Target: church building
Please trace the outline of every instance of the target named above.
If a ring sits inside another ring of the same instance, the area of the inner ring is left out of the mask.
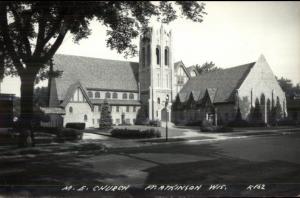
[[[66,55],[55,55],[53,59],[53,64],[54,70],[62,71],[61,77],[50,79],[50,92],[49,107],[54,108],[62,108],[65,113],[61,118],[64,126],[69,122],[85,122],[87,127],[99,127],[101,107],[105,99],[110,103],[113,123],[117,125],[122,124],[134,124],[139,110],[143,106],[149,120],[170,120],[172,101],[175,99],[176,95],[191,76],[185,65],[181,61],[177,63],[173,64],[172,39],[172,32],[162,26],[159,28],[149,28],[140,38],[140,43],[139,62],[132,62]],[[167,97],[169,102],[166,111],[165,106]]]
[[[188,80],[178,94],[172,107],[172,121],[175,123],[185,123],[207,120],[215,124],[225,124],[236,119],[238,111],[243,120],[251,121],[253,118],[253,110],[257,110],[259,119],[264,123],[270,123],[272,119],[280,119],[287,116],[286,103],[286,99],[285,94],[278,83],[271,69],[264,56],[262,55],[254,62],[238,66],[211,72],[199,75]],[[278,115],[273,115],[275,110]]]
[[[149,120],[159,120],[163,121],[170,120],[177,122],[181,121],[185,122],[189,119],[196,120],[207,119],[212,115],[201,109],[195,109],[194,116],[189,116],[187,109],[174,109],[173,103],[185,103],[192,97],[195,102],[209,101],[212,105],[224,119],[230,119],[236,110],[237,104],[247,106],[243,101],[246,96],[249,106],[255,103],[255,99],[263,94],[266,102],[279,98],[281,104],[285,102],[284,94],[280,88],[270,68],[263,57],[254,63],[205,75],[199,75],[195,67],[186,67],[182,61],[174,62],[172,41],[173,43],[172,32],[163,26],[157,28],[149,28],[140,36],[139,62],[120,61],[68,55],[54,55],[53,60],[53,69],[62,71],[62,76],[50,79],[49,86],[50,86],[49,107],[63,110],[60,123],[64,126],[70,122],[84,122],[87,127],[99,127],[101,106],[106,99],[110,105],[113,124],[134,124],[137,118],[138,111],[143,107]],[[246,109],[242,109],[244,115],[248,114]]]

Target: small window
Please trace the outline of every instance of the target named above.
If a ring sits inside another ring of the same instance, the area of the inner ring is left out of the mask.
[[[123,93],[123,97],[121,98],[126,99],[127,99],[127,93]]]
[[[93,98],[93,92],[92,91],[88,91],[88,96],[89,98]]]
[[[134,99],[134,94],[132,93],[129,94],[129,99]]]
[[[158,96],[157,101],[157,103],[160,104],[160,98]]]
[[[94,126],[94,119],[92,119],[92,122]]]
[[[118,96],[116,92],[113,93],[113,98],[116,99],[118,98]]]
[[[96,92],[95,94],[95,98],[100,98],[100,92]]]
[[[157,65],[160,65],[160,50],[158,46],[156,49],[156,61]]]
[[[106,98],[110,99],[111,97],[111,93],[110,92],[106,92],[105,97]]]
[[[116,112],[119,112],[119,106],[116,106]]]
[[[129,106],[126,107],[126,112],[129,112]]]
[[[101,123],[100,122],[100,119],[97,119],[97,124]]]
[[[168,48],[165,48],[165,65],[168,66],[169,64],[169,52]]]
[[[133,107],[133,112],[136,112],[136,106]]]
[[[69,109],[69,113],[73,113],[73,109],[70,105]]]
[[[101,112],[101,105],[98,106],[98,111]]]
[[[88,120],[88,119],[87,115],[84,115],[84,121],[87,122]]]

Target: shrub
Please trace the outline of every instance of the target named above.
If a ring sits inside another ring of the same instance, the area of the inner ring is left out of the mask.
[[[203,127],[202,125],[201,130],[203,132],[232,132],[233,130],[233,129],[227,126],[209,126]]]
[[[82,139],[83,133],[84,132],[75,129],[69,128],[62,128],[58,130],[57,136],[59,140],[78,140]]]
[[[150,122],[149,121],[147,118],[146,108],[145,106],[141,106],[138,111],[137,114],[136,120],[135,123],[137,125],[146,125]]]
[[[200,129],[203,132],[232,132],[233,130],[233,129],[227,126],[215,126],[210,122],[206,120],[203,120]]]
[[[158,130],[153,129],[153,128],[145,130],[134,129],[130,129],[124,128],[126,129],[114,129],[111,131],[111,135],[114,137],[121,138],[150,138],[161,137],[161,132]]]
[[[185,124],[185,126],[202,126],[202,121],[201,120],[199,121],[191,121]]]
[[[66,124],[66,128],[70,128],[80,130],[84,130],[85,128],[85,123],[75,122],[71,122],[73,123],[68,123]]]
[[[101,115],[100,122],[99,126],[101,130],[102,129],[111,128],[112,126],[112,118],[110,109],[110,105],[109,105],[107,100],[105,99],[103,104],[101,106]]]
[[[161,121],[157,120],[150,120],[149,123],[150,126],[161,127]]]
[[[289,126],[294,125],[295,126],[300,124],[295,120],[293,120],[286,118],[284,119],[282,119],[277,122],[276,125],[281,126]]]
[[[58,127],[44,127],[40,126],[37,130],[36,128],[36,131],[41,132],[53,134],[56,134],[57,135],[60,128]]]
[[[235,120],[231,121],[226,125],[229,127],[248,127],[249,126],[249,122],[245,120],[241,119],[242,120]]]

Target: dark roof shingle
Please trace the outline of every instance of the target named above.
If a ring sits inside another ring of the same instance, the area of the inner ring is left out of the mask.
[[[62,76],[55,79],[56,80],[57,90],[59,100],[63,100],[68,89],[71,85],[78,81],[80,81],[82,85],[88,89],[103,89],[131,91],[138,91],[138,62],[132,62],[113,60],[86,57],[69,55],[59,55],[54,55],[54,69],[57,70],[63,71]]]
[[[229,102],[233,101],[234,97],[232,97],[235,90],[238,89],[241,84],[249,72],[252,67],[254,66],[255,62],[251,63],[226,69],[211,72],[194,77],[189,80],[184,86],[180,92],[180,95],[189,95],[191,91],[200,93],[199,95],[199,99],[203,98],[206,90],[208,89],[212,98],[214,103]]]

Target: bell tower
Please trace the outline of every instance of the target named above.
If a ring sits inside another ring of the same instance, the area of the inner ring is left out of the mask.
[[[167,117],[170,122],[171,108],[171,103],[173,98],[174,79],[174,66],[172,56],[172,32],[161,25],[161,27],[159,28],[152,27],[147,29],[140,37],[139,69],[140,94],[140,98],[143,106],[146,108],[149,120],[157,120],[166,121]],[[167,106],[167,112],[166,114],[165,104],[166,98],[169,98],[169,102]]]

